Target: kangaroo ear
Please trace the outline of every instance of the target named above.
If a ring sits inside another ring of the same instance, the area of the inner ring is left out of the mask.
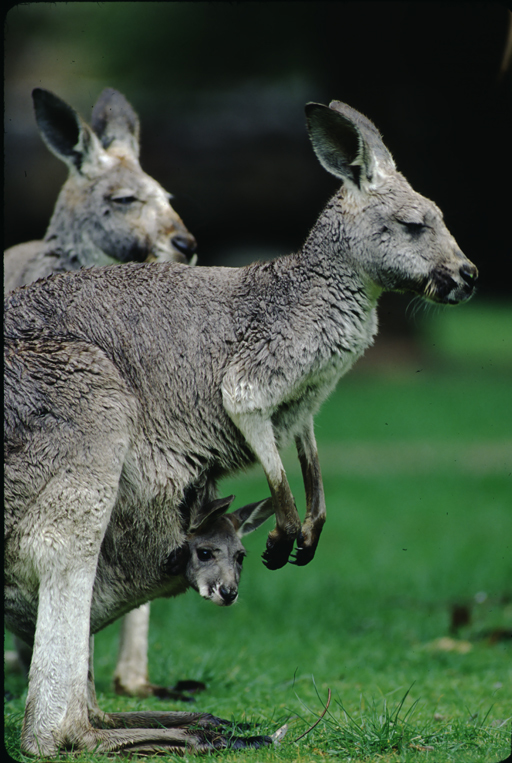
[[[227,497],[211,501],[202,505],[195,511],[189,527],[189,533],[196,532],[203,524],[212,520],[226,513],[227,510],[235,498],[236,496],[232,495]]]
[[[111,88],[105,88],[99,97],[93,109],[91,124],[94,131],[101,141],[102,146],[105,150],[114,144],[124,148],[138,158],[140,149],[139,141],[140,137],[140,125],[138,116],[124,96],[116,90]]]
[[[37,88],[32,91],[36,120],[41,136],[51,152],[61,160],[65,162],[71,171],[88,176],[96,174],[104,165],[106,156],[97,137],[89,127],[80,117],[77,112],[62,100],[47,90]]]
[[[225,516],[232,522],[238,537],[241,538],[257,529],[262,524],[274,513],[274,510],[271,497],[264,500],[244,506]]]
[[[384,170],[384,165],[390,163],[390,169],[395,167],[391,155],[384,145],[376,128],[366,117],[350,107],[338,101],[332,101],[329,107],[315,103],[308,103],[305,110],[309,135],[315,152],[321,164],[326,170],[346,183],[360,189],[365,182],[371,182],[378,167]]]

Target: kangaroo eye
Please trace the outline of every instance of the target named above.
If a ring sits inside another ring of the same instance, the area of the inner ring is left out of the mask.
[[[417,235],[424,230],[426,226],[421,222],[408,222],[400,221],[400,224],[405,228],[407,232],[413,235]]]
[[[210,560],[213,558],[213,554],[211,550],[203,548],[199,548],[196,552],[198,559],[203,562]]]
[[[242,552],[241,552],[237,555],[236,560],[237,564],[242,567],[245,556],[246,555]]]
[[[110,200],[117,204],[124,205],[130,205],[138,200],[136,196],[130,191],[124,189],[114,193],[110,196]]]

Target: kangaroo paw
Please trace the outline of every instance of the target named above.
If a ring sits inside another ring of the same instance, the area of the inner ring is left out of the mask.
[[[298,566],[304,566],[308,564],[313,559],[315,552],[315,548],[305,548],[297,547],[297,548],[288,561],[291,564]]]
[[[307,540],[300,531],[297,541],[297,547],[291,558],[289,559],[289,563],[299,566],[305,566],[312,560],[315,554],[318,542],[318,538],[313,542]]]
[[[266,549],[262,555],[264,565],[269,569],[274,570],[279,569],[285,566],[293,549],[294,539],[287,538],[286,536],[275,539],[271,537],[273,533],[270,533],[267,541],[267,545]]]

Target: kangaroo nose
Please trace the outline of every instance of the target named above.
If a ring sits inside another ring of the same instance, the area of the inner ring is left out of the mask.
[[[477,279],[478,277],[478,272],[477,268],[473,264],[468,262],[461,266],[460,271],[461,278],[465,281],[465,283],[472,287]]]
[[[228,588],[222,585],[219,590],[222,597],[226,604],[231,604],[237,597],[237,590],[233,590]]]
[[[196,252],[197,248],[197,243],[194,237],[190,234],[186,235],[181,233],[172,237],[171,240],[172,245],[180,252],[186,256],[192,256]]]

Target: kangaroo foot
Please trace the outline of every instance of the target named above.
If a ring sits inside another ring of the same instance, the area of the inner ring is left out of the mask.
[[[130,711],[117,713],[90,713],[90,719],[93,727],[104,729],[139,729],[147,731],[151,729],[192,727],[212,730],[234,725],[230,722],[210,714],[185,711]]]
[[[149,729],[144,728],[126,729],[92,729],[84,735],[73,745],[76,749],[89,750],[101,753],[117,752],[126,755],[132,753],[139,755],[170,753],[181,755],[189,753],[207,753],[222,749],[241,749],[268,746],[273,743],[272,737],[264,735],[243,737],[236,736],[218,729],[204,728],[196,725]]]
[[[208,754],[216,750],[226,749],[237,750],[252,748],[256,749],[273,744],[271,736],[233,737],[222,736],[215,732],[187,732],[186,738],[176,738],[175,740],[157,741],[146,743],[137,743],[125,747],[120,751],[126,755],[133,752],[139,755],[149,755],[167,753],[173,753],[179,755],[186,755],[187,753]]]
[[[96,719],[96,728],[91,728],[86,736],[79,741],[80,747],[105,752],[119,751],[125,754],[134,753],[142,755],[153,753],[169,753],[184,754],[188,752],[206,753],[221,749],[234,749],[257,748],[274,743],[273,737],[262,735],[242,737],[237,735],[246,724],[238,724],[207,714],[180,712],[130,712],[104,714],[100,722]]]
[[[203,682],[188,680],[179,680],[175,686],[169,687],[165,687],[152,684],[150,686],[152,695],[162,699],[171,699],[186,702],[193,702],[196,700],[189,694],[205,691],[207,687]]]

